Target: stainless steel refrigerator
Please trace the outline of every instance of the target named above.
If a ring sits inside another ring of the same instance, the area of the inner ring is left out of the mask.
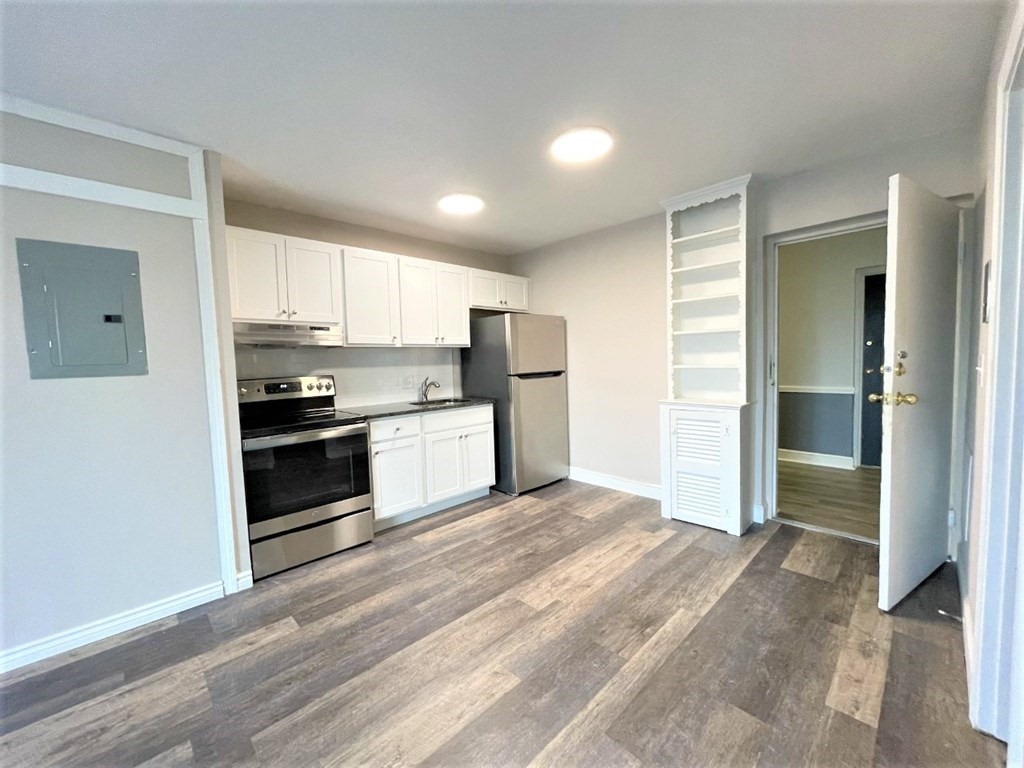
[[[497,471],[496,487],[505,493],[517,495],[568,476],[568,436],[565,322],[563,317],[526,314],[502,314],[471,319],[471,347],[462,350],[462,377],[464,395],[494,398]]]

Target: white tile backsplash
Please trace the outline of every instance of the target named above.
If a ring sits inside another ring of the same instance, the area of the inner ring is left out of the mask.
[[[337,391],[335,403],[339,407],[409,401],[415,400],[419,383],[427,376],[441,384],[441,390],[431,389],[431,398],[461,396],[461,358],[459,349],[414,348],[340,348],[306,347],[287,349],[236,347],[237,379],[265,378],[286,376],[332,374],[335,378]]]

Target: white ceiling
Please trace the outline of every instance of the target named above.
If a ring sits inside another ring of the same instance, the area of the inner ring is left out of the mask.
[[[786,175],[871,151],[884,145],[979,123],[989,62],[1002,5],[962,2],[823,2],[626,4],[424,3],[411,4],[277,3],[11,3],[2,1],[0,88],[12,95],[215,148],[224,154],[227,191],[232,197],[502,253],[516,252],[657,212],[659,199],[743,173]],[[557,133],[573,125],[607,126],[617,141],[612,154],[590,167],[558,168],[545,153]],[[487,201],[487,210],[472,219],[452,219],[436,211],[435,201],[450,191],[476,192]]]

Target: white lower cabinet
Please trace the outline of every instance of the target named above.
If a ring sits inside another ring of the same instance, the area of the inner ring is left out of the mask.
[[[424,435],[424,450],[426,477],[426,500],[428,504],[443,500],[460,494],[463,489],[462,444],[463,436],[458,430]]]
[[[372,459],[374,515],[378,519],[392,516],[423,506],[423,484],[420,436],[377,443],[372,446]]]
[[[749,420],[751,409],[748,405],[719,405],[678,402],[662,403],[662,450],[663,516],[726,531],[735,535],[741,535],[752,521],[750,462],[750,439]]]
[[[371,421],[371,445],[375,520],[386,520],[402,515],[402,521],[416,516],[414,511],[419,510],[426,514],[439,510],[456,503],[468,494],[489,488],[495,481],[493,408],[487,405],[440,411],[413,416],[408,415]]]

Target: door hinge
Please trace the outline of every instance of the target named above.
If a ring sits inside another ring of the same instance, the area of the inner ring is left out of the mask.
[[[956,513],[954,508],[950,508],[948,512],[948,527],[953,529],[956,525]]]

